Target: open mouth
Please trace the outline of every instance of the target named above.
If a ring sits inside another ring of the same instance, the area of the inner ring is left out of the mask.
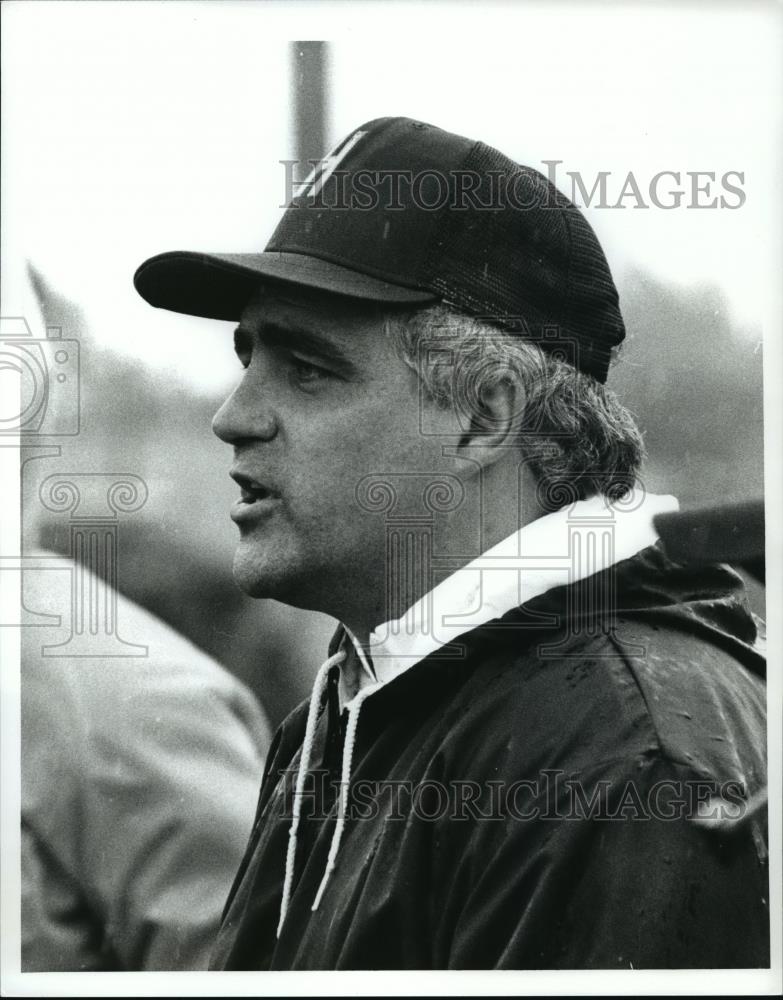
[[[268,498],[272,495],[268,490],[263,487],[248,489],[242,487],[240,497],[241,501],[245,503],[251,503]]]
[[[249,477],[236,472],[230,472],[231,478],[240,486],[240,502],[247,504],[251,504],[260,501],[273,498],[275,494],[268,487]]]
[[[232,470],[230,475],[240,488],[240,497],[232,506],[230,514],[232,520],[240,526],[244,525],[248,526],[254,525],[271,517],[278,508],[280,498],[277,492],[259,481],[245,474]]]

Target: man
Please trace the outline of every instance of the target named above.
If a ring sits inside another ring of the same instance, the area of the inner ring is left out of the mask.
[[[116,612],[125,639],[147,648],[147,655],[135,658],[65,655],[59,649],[71,637],[71,599],[78,586],[91,595],[108,595],[106,582],[71,559],[44,555],[46,569],[27,568],[22,576],[25,605],[50,618],[52,625],[31,625],[22,630],[21,706],[22,710],[22,967],[27,972],[205,970],[225,897],[252,825],[255,790],[269,744],[269,725],[251,691],[217,663],[142,607],[116,594]]]
[[[744,805],[764,785],[764,662],[753,646],[756,631],[737,576],[724,565],[694,572],[668,561],[658,545],[651,518],[677,506],[674,498],[646,496],[638,480],[643,445],[633,420],[603,384],[624,331],[614,284],[597,238],[577,209],[537,172],[517,165],[490,147],[406,118],[365,123],[325,159],[293,200],[263,255],[163,254],[142,264],[134,282],[151,305],[240,323],[234,339],[243,379],[213,421],[216,434],[232,446],[240,498],[232,511],[240,536],[233,571],[245,592],[328,613],[340,622],[310,699],[283,722],[271,749],[250,844],[228,900],[213,958],[214,968],[268,969],[760,966],[768,962],[765,849],[760,817]],[[728,814],[710,824],[713,797]]]

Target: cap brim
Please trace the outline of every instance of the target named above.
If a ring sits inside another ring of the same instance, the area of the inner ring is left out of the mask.
[[[428,291],[403,287],[308,255],[286,252],[265,252],[257,254],[211,254],[188,251],[172,251],[148,258],[134,274],[134,285],[141,296],[153,306],[191,315],[220,320],[238,320],[252,293],[266,280],[332,293],[360,300],[391,304],[424,304],[438,300],[438,296]]]

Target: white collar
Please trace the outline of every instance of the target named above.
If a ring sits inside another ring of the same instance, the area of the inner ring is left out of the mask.
[[[658,541],[652,518],[657,514],[680,509],[674,496],[647,494],[638,489],[612,504],[602,495],[579,501],[531,522],[446,577],[397,619],[382,624],[369,635],[370,662],[351,631],[345,629],[361,661],[360,689],[372,684],[383,685],[433,652],[467,632],[558,586],[574,583],[630,557]],[[433,560],[436,575],[438,559]]]

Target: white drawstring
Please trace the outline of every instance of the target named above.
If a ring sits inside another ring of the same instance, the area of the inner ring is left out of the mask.
[[[332,667],[342,662],[347,655],[341,650],[328,658],[320,668],[316,676],[310,701],[305,733],[295,787],[292,812],[292,817],[287,850],[285,874],[277,933],[279,938],[290,900],[294,872],[297,838],[305,782],[310,763],[320,700],[326,685],[328,674]]]
[[[350,639],[353,646],[363,668],[365,672],[373,681],[377,680],[377,676],[375,671],[363,649],[362,645],[356,638],[352,632],[343,624],[343,629]]]
[[[335,865],[344,829],[353,754],[360,709],[363,701],[381,685],[377,683],[362,689],[347,707],[349,715],[346,731],[338,805],[338,814],[324,874],[312,906],[312,911],[317,911]]]

